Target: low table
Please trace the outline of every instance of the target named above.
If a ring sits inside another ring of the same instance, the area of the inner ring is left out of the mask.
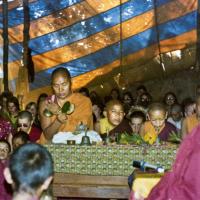
[[[127,181],[127,177],[121,176],[99,176],[79,175],[75,174],[59,173],[55,173],[53,185],[53,193],[54,197],[64,197],[91,198],[95,199],[100,198],[105,199],[128,199],[130,191],[128,185]]]
[[[56,144],[50,144],[46,146],[52,155],[54,162],[54,169],[56,173],[78,174],[80,175],[103,176],[122,176],[127,177],[131,174],[133,170],[132,164],[134,159],[139,161],[143,160],[147,162],[155,165],[162,166],[166,169],[170,169],[175,157],[177,149],[177,145],[166,145],[152,146],[144,145],[146,146],[132,145],[121,145],[91,146],[70,145]]]
[[[133,196],[137,196],[138,198],[135,198],[138,199],[142,199],[147,198],[147,197],[152,189],[160,180],[164,175],[164,173],[158,173],[146,172],[142,172],[139,170],[135,170],[134,173],[134,179],[132,187],[132,192],[134,193],[130,196],[133,197],[129,199],[134,200],[136,200]]]
[[[127,199],[129,195],[129,190],[127,181],[128,177],[132,172],[133,168],[132,164],[133,160],[144,160],[150,163],[162,166],[166,169],[170,169],[176,154],[177,146],[171,145],[149,146],[118,145],[96,146],[62,145],[64,144],[51,144],[45,145],[50,152],[54,160],[54,167],[55,175],[53,187],[53,192],[55,197],[73,197],[80,198],[78,197],[97,199],[101,198],[106,199]]]

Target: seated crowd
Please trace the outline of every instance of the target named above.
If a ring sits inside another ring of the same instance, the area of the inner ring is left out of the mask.
[[[20,146],[29,142],[44,144],[50,142],[55,134],[61,131],[75,131],[76,126],[80,123],[86,124],[89,130],[94,130],[99,133],[103,140],[109,137],[109,142],[116,142],[119,134],[126,133],[130,135],[138,134],[142,137],[144,141],[152,145],[161,141],[165,142],[168,141],[171,133],[180,134],[183,140],[190,131],[199,124],[200,114],[200,97],[197,93],[195,101],[189,98],[184,100],[181,105],[176,96],[173,92],[166,93],[162,102],[153,102],[153,98],[149,93],[143,84],[137,88],[134,98],[130,92],[126,92],[121,96],[119,90],[115,88],[111,90],[110,94],[105,97],[104,102],[95,91],[89,92],[88,88],[81,88],[79,92],[72,92],[71,87],[71,78],[69,72],[64,68],[57,68],[52,74],[51,81],[54,94],[49,96],[44,93],[39,96],[37,102],[29,102],[24,109],[20,107],[18,100],[11,92],[3,92],[0,96],[0,162],[1,166],[0,175],[2,175],[2,169],[6,167],[9,154]],[[67,101],[74,104],[74,112],[67,115],[63,111],[63,107]],[[52,116],[44,116],[45,109],[48,109]],[[4,196],[5,191],[0,192]],[[9,192],[6,198],[10,198]],[[3,185],[3,180],[0,184]]]
[[[103,101],[99,95],[94,91],[90,92],[87,88],[81,88],[78,93],[73,93],[71,89],[71,78],[68,71],[64,68],[58,68],[52,75],[52,86],[54,94],[50,96],[44,93],[39,96],[37,102],[29,102],[24,109],[20,107],[18,100],[11,92],[3,92],[0,96],[0,138],[9,141],[12,148],[11,139],[19,131],[23,131],[28,134],[30,142],[37,142],[43,144],[51,141],[54,135],[60,131],[74,131],[78,123],[86,124],[88,129],[97,131],[104,139],[109,136],[113,142],[116,141],[116,137],[122,133],[127,133],[130,135],[139,134],[144,140],[150,144],[160,141],[168,141],[169,136],[172,132],[179,135],[183,138],[199,123],[200,103],[200,97],[197,95],[195,100],[187,98],[180,104],[176,96],[172,91],[165,94],[162,102],[154,102],[152,97],[143,85],[138,87],[134,96],[128,91],[124,92],[121,98],[119,90],[115,88],[111,90],[110,94],[105,97]],[[73,114],[67,115],[61,112],[63,104],[68,100],[76,106]],[[43,114],[45,109],[49,109],[54,116],[48,117]]]

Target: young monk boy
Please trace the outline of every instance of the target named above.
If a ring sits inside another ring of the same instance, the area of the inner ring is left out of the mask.
[[[150,121],[146,121],[142,127],[140,133],[144,140],[150,144],[156,143],[157,139],[163,141],[167,141],[170,133],[172,132],[176,132],[176,127],[170,123],[166,121],[167,116],[167,112],[166,109],[163,104],[159,103],[154,103],[149,106],[147,116],[149,120]]]
[[[23,131],[19,131],[13,136],[12,140],[12,144],[13,150],[15,150],[19,147],[30,142],[30,139],[28,133],[27,133]]]
[[[143,112],[139,111],[134,111],[130,116],[129,125],[130,125],[132,129],[132,133],[137,134],[139,134],[141,127],[145,120],[145,116]]]
[[[7,182],[11,184],[14,192],[12,200],[39,200],[43,192],[48,189],[53,177],[53,162],[52,158],[50,154],[46,148],[40,145],[32,143],[30,143],[21,146],[21,147],[16,149],[13,153],[10,158],[8,167],[4,171],[4,175]]]
[[[120,133],[126,132],[130,134],[132,131],[132,130],[127,120],[124,119],[125,114],[122,103],[118,100],[112,100],[107,103],[105,108],[104,115],[106,116],[105,118],[100,120],[100,133],[102,134],[109,133],[109,135],[113,138],[115,138],[119,132]]]
[[[40,137],[42,132],[41,129],[40,129],[34,125],[33,120],[32,114],[28,111],[22,111],[20,112],[19,112],[17,121],[18,123],[18,131],[22,131],[26,132],[29,136],[30,141],[32,142],[36,142]]]

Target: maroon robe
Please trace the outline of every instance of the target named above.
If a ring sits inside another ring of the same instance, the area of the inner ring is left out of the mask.
[[[200,125],[192,131],[183,141],[181,145],[177,154],[176,159],[171,172],[166,173],[159,183],[154,187],[146,200],[169,200],[167,199],[174,200],[196,200],[200,199],[200,143]]]

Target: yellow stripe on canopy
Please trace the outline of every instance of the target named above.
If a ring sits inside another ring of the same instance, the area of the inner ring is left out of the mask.
[[[87,38],[71,44],[39,55],[33,56],[33,59],[35,67],[35,71],[38,72],[55,66],[59,64],[69,62],[75,59],[88,55],[111,45],[119,41],[120,39],[119,28],[119,24],[113,27],[99,33],[93,35]],[[150,11],[126,21],[122,24],[123,36],[123,40],[134,35],[150,28],[154,25],[154,14],[152,9]],[[159,18],[158,21],[160,24],[176,18],[180,16],[180,8],[176,6],[184,2],[184,4],[188,3],[187,9],[182,9],[182,13],[181,11],[182,16],[196,9],[197,5],[196,1],[186,0],[178,0],[169,3],[158,8],[158,13],[162,13],[167,10],[165,17]],[[15,62],[9,63],[9,79],[13,80],[12,79],[17,77],[18,67],[20,63],[17,61]],[[169,45],[174,46],[172,45],[178,46],[173,40],[170,41],[174,42]],[[85,47],[89,47],[86,49]]]
[[[115,69],[119,68],[120,66],[120,62],[119,60],[115,60],[115,61],[109,64],[97,69],[87,73],[80,75],[76,77],[72,78],[72,86],[74,90],[78,89],[81,87],[86,85],[98,77],[104,74],[104,75],[110,72]],[[190,45],[195,43],[197,38],[196,34],[196,30],[193,30],[189,32],[173,38],[161,41],[161,49],[162,53],[167,52],[173,51],[178,49],[182,49],[186,47],[189,43]],[[158,48],[157,44],[154,44],[133,54],[129,55],[128,56],[124,58],[124,65],[132,63],[134,64],[135,63],[142,58],[146,60],[148,60],[158,55]],[[52,92],[50,86],[46,86],[48,87],[43,87],[32,91],[31,90],[28,96],[29,97],[24,97],[24,101],[26,102],[27,101],[36,100],[39,95],[40,94],[45,91],[45,92],[50,94]],[[178,45],[170,45],[175,42]],[[31,97],[32,99],[29,98]]]
[[[71,25],[75,23],[86,19],[89,18],[113,8],[117,6],[119,6],[120,1],[96,0],[87,0],[75,5],[74,5],[62,10],[60,10],[55,13],[42,18],[36,19],[38,20],[31,21],[30,30],[30,39],[44,35],[61,29]],[[8,29],[9,35],[9,40],[10,44],[20,42],[24,41],[23,40],[23,24],[19,25]],[[123,0],[122,3],[129,1],[127,0]],[[2,43],[2,38],[0,38],[0,43]],[[2,30],[0,30],[0,35],[2,32]]]
[[[21,0],[17,0],[19,1],[15,0],[11,2],[8,2],[8,10],[14,9],[15,8],[21,6],[22,2],[22,0],[20,1]],[[36,1],[38,0],[30,0],[27,2],[31,3]],[[0,5],[0,12],[2,12],[3,8],[3,4],[1,7]]]

